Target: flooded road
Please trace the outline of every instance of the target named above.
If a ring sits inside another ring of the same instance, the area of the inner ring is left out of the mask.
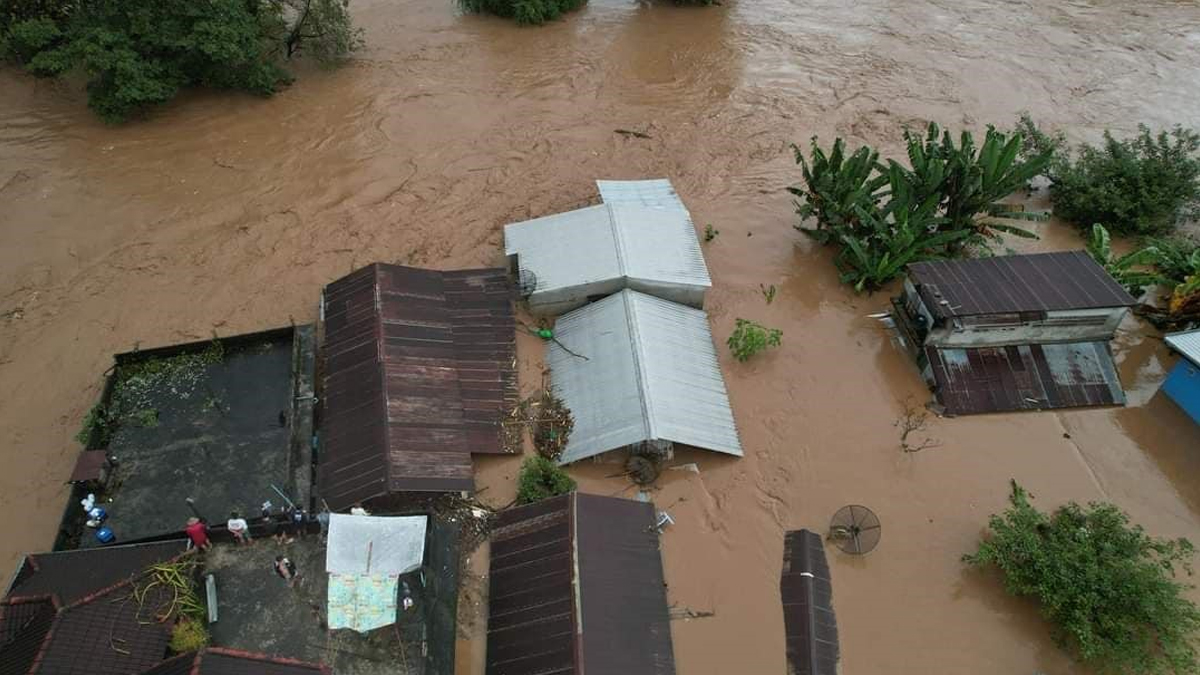
[[[927,434],[940,445],[912,455],[900,452],[897,422],[906,399],[927,400],[915,368],[870,314],[885,309],[886,295],[856,297],[838,284],[827,255],[793,230],[787,186],[799,179],[787,144],[836,135],[896,151],[901,127],[934,120],[954,128],[1012,124],[1020,109],[1078,139],[1095,139],[1104,127],[1200,125],[1200,6],[1195,2],[1017,2],[728,0],[725,7],[701,9],[600,0],[562,21],[537,30],[455,13],[450,0],[354,0],[369,47],[341,70],[302,69],[295,85],[271,99],[207,92],[189,94],[136,124],[106,128],[86,110],[80,88],[0,69],[0,383],[1,513],[0,569],[12,569],[20,552],[50,545],[78,446],[72,439],[116,351],[314,320],[320,286],[362,264],[379,261],[448,268],[501,262],[502,224],[572,208],[595,198],[594,178],[670,177],[700,226],[711,222],[721,234],[704,248],[715,284],[707,308],[719,343],[739,316],[784,329],[783,348],[741,365],[719,351],[747,456],[737,460],[703,454],[679,456],[700,472],[666,471],[653,498],[677,520],[662,538],[671,603],[715,616],[672,623],[679,673],[785,673],[778,585],[784,529],[824,530],[836,508],[853,502],[870,506],[883,521],[883,542],[866,558],[830,553],[845,673],[1082,673],[1052,643],[1031,605],[1006,598],[995,577],[969,572],[960,564],[1016,477],[1047,508],[1066,500],[1114,500],[1155,535],[1200,537],[1200,431],[1155,389],[1172,361],[1148,328],[1128,319],[1115,346],[1132,405],[1122,409],[933,420]],[[477,459],[485,500],[500,505],[512,497],[517,458]],[[573,468],[583,490],[633,496],[609,465]],[[1033,249],[1077,248],[1075,232],[1052,220]],[[536,386],[541,346],[521,338],[523,385]],[[483,635],[460,643],[460,673],[477,673]],[[778,298],[767,306],[758,284],[778,286]],[[617,128],[644,132],[650,140],[613,134]]]

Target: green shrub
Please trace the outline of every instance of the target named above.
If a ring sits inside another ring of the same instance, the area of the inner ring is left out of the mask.
[[[487,13],[516,20],[520,24],[532,25],[541,24],[557,19],[562,15],[583,6],[587,0],[459,0],[460,7],[465,11],[476,13]]]
[[[183,87],[195,85],[237,89],[267,96],[291,79],[280,63],[307,45],[315,57],[330,60],[344,55],[359,45],[360,33],[352,29],[345,0],[207,0],[203,2],[125,2],[118,0],[93,0],[80,3],[24,3],[19,10],[9,9],[5,14],[20,18],[0,28],[0,43],[4,44],[5,54],[38,76],[59,76],[78,71],[86,75],[89,106],[104,120],[116,122],[150,106],[170,101]]]
[[[1112,503],[1091,503],[1085,508],[1071,502],[1048,515],[1038,511],[1029,503],[1029,495],[1013,481],[1009,508],[989,519],[990,537],[981,542],[976,553],[963,558],[970,565],[1000,569],[1009,594],[1038,599],[1042,614],[1055,625],[1057,638],[1075,657],[1101,673],[1159,675],[1200,672],[1196,649],[1200,610],[1184,594],[1190,587],[1174,578],[1176,566],[1189,573],[1193,547],[1186,539],[1170,540],[1151,538]]]
[[[210,635],[202,621],[194,619],[185,618],[177,622],[172,630],[169,644],[169,648],[177,654],[192,652],[208,646],[210,639]]]
[[[115,421],[111,417],[106,407],[101,403],[96,403],[86,414],[79,430],[75,436],[75,440],[85,447],[103,448],[107,446],[115,429]]]
[[[735,329],[726,341],[735,359],[743,363],[754,355],[770,347],[775,347],[781,345],[782,331],[778,329],[768,328],[754,321],[737,318]]]
[[[522,465],[518,478],[518,486],[517,499],[520,504],[529,504],[554,496],[568,493],[576,488],[576,483],[565,471],[552,461],[539,455],[535,455],[526,459]]]
[[[1084,228],[1100,222],[1113,232],[1124,235],[1150,235],[1170,232],[1181,222],[1195,215],[1200,202],[1200,134],[1180,127],[1154,134],[1144,125],[1135,137],[1118,140],[1106,131],[1103,142],[1098,148],[1084,143],[1073,152],[1057,136],[1049,141],[1057,154],[1047,171],[1051,181],[1050,195],[1055,214]],[[1032,121],[1025,117],[1021,121],[1022,128],[1037,129]]]

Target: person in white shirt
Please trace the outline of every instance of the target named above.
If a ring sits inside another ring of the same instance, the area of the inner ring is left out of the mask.
[[[363,507],[361,503],[355,503],[350,510],[351,515],[361,516],[365,516],[370,515],[368,511]]]
[[[252,542],[247,521],[236,511],[230,513],[230,517],[227,523],[227,529],[234,537],[236,543],[241,544],[248,544]]]

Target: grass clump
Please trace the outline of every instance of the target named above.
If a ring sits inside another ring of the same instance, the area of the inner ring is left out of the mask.
[[[460,7],[465,11],[473,13],[486,13],[515,20],[523,25],[536,25],[555,20],[564,14],[583,6],[587,0],[459,0]]]
[[[175,624],[171,632],[169,647],[173,653],[179,654],[196,651],[208,646],[211,638],[209,633],[201,621],[185,619]]]
[[[565,471],[552,461],[540,455],[535,455],[526,459],[522,465],[518,478],[517,500],[519,504],[530,504],[551,497],[568,493],[576,488],[576,483]]]
[[[727,344],[736,360],[743,363],[756,354],[768,348],[780,346],[782,337],[782,331],[778,329],[768,328],[754,321],[737,318],[734,331],[727,340]]]
[[[1022,115],[1017,128],[1031,139],[1031,146],[1053,152],[1053,158],[1045,172],[1051,182],[1050,196],[1055,214],[1082,227],[1100,223],[1116,234],[1145,236],[1167,234],[1200,211],[1200,134],[1180,126],[1155,133],[1142,124],[1135,136],[1118,140],[1107,130],[1100,146],[1082,144],[1072,150],[1061,133],[1053,136],[1042,132],[1028,115]]]
[[[1168,540],[1150,537],[1113,504],[1093,502],[1086,507],[1071,502],[1047,515],[1030,505],[1030,495],[1013,481],[1009,507],[989,520],[990,537],[981,542],[976,552],[963,558],[970,565],[998,569],[1004,576],[1006,590],[1013,595],[1038,599],[1043,616],[1053,624],[1059,644],[1098,673],[1164,675],[1200,672],[1196,648],[1197,632],[1200,628],[1200,609],[1184,595],[1191,586],[1176,580],[1176,567],[1191,575],[1192,544],[1185,539]]]

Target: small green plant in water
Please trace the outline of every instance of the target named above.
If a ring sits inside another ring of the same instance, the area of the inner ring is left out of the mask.
[[[782,331],[778,329],[768,328],[756,322],[739,318],[736,321],[735,329],[728,339],[727,343],[735,359],[743,363],[756,354],[768,348],[780,346],[782,337]]]
[[[1029,494],[1013,480],[1008,509],[989,519],[990,536],[980,543],[976,552],[963,558],[972,566],[999,569],[1009,594],[1037,599],[1044,617],[1054,625],[1059,644],[1099,673],[1114,674],[1176,675],[1200,671],[1196,648],[1200,624],[1200,610],[1186,595],[1192,587],[1175,579],[1176,567],[1191,575],[1192,544],[1187,540],[1151,538],[1138,526],[1129,524],[1128,516],[1111,503],[1091,503],[1085,507],[1071,502],[1048,514],[1033,508]]]
[[[521,504],[530,504],[551,497],[568,493],[576,488],[576,483],[568,474],[553,461],[539,455],[535,455],[526,459],[522,465],[518,479],[517,501]]]
[[[760,284],[760,289],[768,305],[772,303],[776,296],[777,292],[777,288],[773,284],[768,287],[766,287]]]
[[[97,448],[103,448],[107,446],[114,430],[114,423],[104,405],[97,402],[87,413],[74,439],[86,448],[93,444]]]
[[[707,243],[712,241],[720,234],[719,230],[715,229],[712,224],[706,224],[704,231],[704,242]]]

